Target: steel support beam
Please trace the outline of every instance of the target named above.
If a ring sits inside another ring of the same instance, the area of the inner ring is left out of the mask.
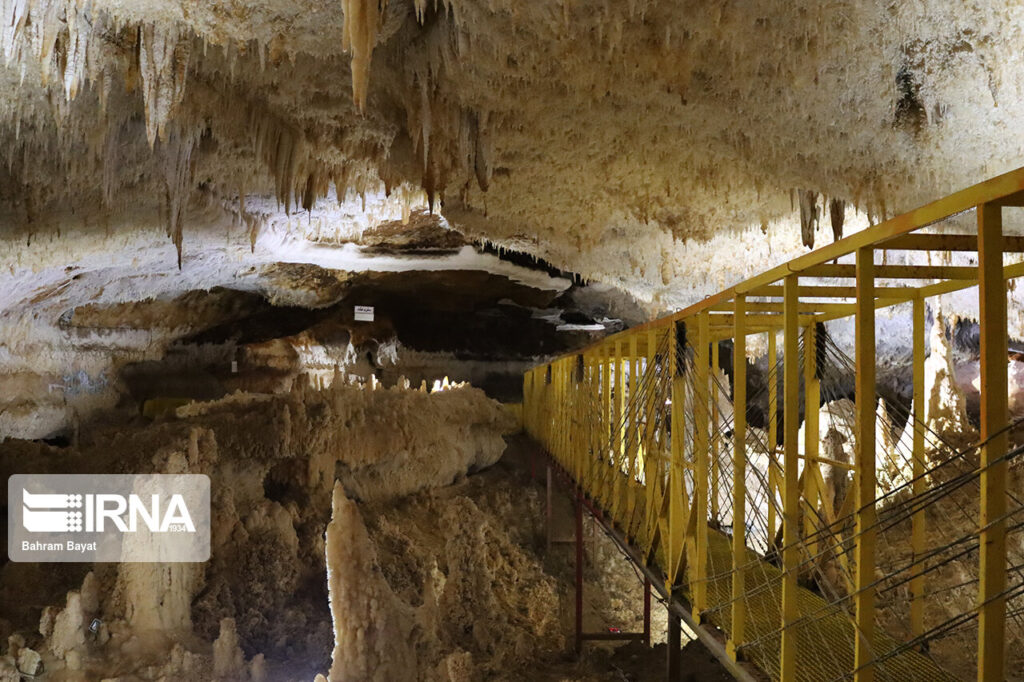
[[[778,383],[779,379],[776,368],[778,359],[777,352],[777,335],[775,331],[769,331],[767,337],[768,370],[767,374],[768,386],[768,441],[769,457],[767,478],[769,498],[767,516],[768,531],[767,536],[769,545],[774,542],[777,527],[776,510],[777,464],[776,455],[778,444]]]
[[[679,616],[669,610],[668,616],[667,651],[667,679],[671,682],[677,682],[682,679],[681,660],[681,622]]]
[[[583,493],[582,488],[576,488],[575,518],[575,535],[576,539],[575,566],[575,647],[577,654],[582,653],[583,635],[583,563],[584,559],[583,516]]]
[[[651,581],[649,576],[645,574],[644,577],[643,612],[643,641],[646,647],[650,647],[651,643]]]
[[[680,618],[715,658],[740,682],[756,682],[748,667],[733,660],[729,657],[724,646],[712,629],[693,619],[690,606],[680,595],[672,593],[665,588],[667,581],[664,574],[657,566],[649,564],[641,553],[612,525],[605,520],[599,509],[595,508],[592,503],[580,495],[578,499],[584,504],[591,515],[592,521],[601,527],[645,577],[650,585],[667,605],[668,612]],[[578,491],[577,485],[568,472],[555,461],[555,472],[569,491]]]
[[[720,522],[719,497],[720,478],[719,461],[719,450],[720,442],[719,433],[718,386],[717,377],[720,361],[720,349],[718,340],[714,340],[711,345],[710,372],[708,386],[710,409],[709,419],[710,423],[710,449],[709,466],[710,470],[709,499],[709,505],[710,519],[716,522]]]
[[[611,389],[612,381],[612,344],[606,344],[602,353],[602,410],[603,438],[600,444],[600,454],[602,463],[606,463],[613,454],[611,446],[614,442],[613,401]],[[607,482],[603,480],[597,493],[599,501],[603,504],[607,504],[609,493]]]
[[[927,482],[925,478],[924,444],[925,428],[925,386],[924,382],[925,360],[925,300],[916,298],[913,303],[912,342],[913,353],[912,366],[913,397],[912,402],[913,413],[910,417],[913,421],[913,461],[912,465],[913,485],[913,497],[920,500],[927,490]],[[925,569],[923,562],[915,564],[911,570],[912,576],[910,584],[911,597],[910,618],[912,637],[920,636],[924,631],[924,608],[925,598],[923,573]],[[912,517],[912,537],[911,541],[914,560],[924,556],[926,546],[926,520],[925,509],[921,508]]]
[[[874,678],[873,658],[875,590],[873,586],[874,578],[876,529],[875,524],[876,481],[875,476],[875,421],[876,417],[875,394],[875,350],[874,255],[872,247],[865,247],[856,252],[857,296],[857,308],[855,324],[855,387],[857,435],[856,446],[855,497],[855,525],[856,541],[855,548],[854,601],[856,634],[854,656],[854,682],[871,682]]]
[[[1005,517],[1006,513],[1007,435],[1004,430],[1008,422],[1007,387],[1007,333],[1006,294],[1002,255],[1002,216],[1000,207],[984,204],[977,207],[979,256],[980,380],[981,471],[980,530],[978,681],[995,682],[1004,678],[1006,597],[1004,593],[1007,581]]]
[[[856,286],[807,285],[799,287],[799,295],[803,297],[824,298],[856,298]],[[897,301],[913,299],[916,295],[917,289],[913,287],[903,286],[899,287],[875,287],[875,295],[880,299]],[[750,296],[782,297],[784,288],[780,285],[767,285],[750,292]]]
[[[546,466],[546,549],[549,554],[552,543],[553,508],[552,491],[552,470],[550,464]]]
[[[656,392],[652,387],[648,392],[645,408],[647,419],[645,426],[644,453],[642,465],[644,473],[644,532],[641,545],[645,556],[650,549],[659,517],[657,504],[660,499],[660,491],[657,482],[657,470],[660,465],[655,450],[657,444],[653,422],[656,408],[655,397]],[[652,385],[655,381],[656,369],[656,358],[658,347],[658,330],[651,329],[646,332],[647,341],[646,372]]]
[[[694,619],[699,621],[700,615],[707,607],[707,578],[709,450],[709,344],[708,313],[698,314],[694,364],[694,402],[693,417],[695,421],[694,440],[694,486],[692,509],[694,516],[694,551],[690,569],[690,594],[694,612]]]
[[[732,594],[731,617],[732,624],[727,650],[732,659],[737,661],[737,649],[744,642],[746,616],[744,567],[746,563],[745,538],[746,525],[745,512],[746,466],[746,413],[747,375],[745,327],[746,297],[740,293],[734,300],[734,318],[735,332],[733,354],[733,399],[734,413],[733,426],[732,541]]]
[[[623,339],[615,340],[613,348],[614,355],[613,366],[614,396],[612,422],[614,472],[621,472],[626,455],[626,435],[625,420],[626,398],[625,379],[626,375],[623,348]],[[619,475],[614,475],[610,491],[611,499],[608,508],[613,517],[618,519],[624,495],[624,484],[623,477]]]
[[[798,279],[797,275],[789,275],[784,281],[785,322],[784,331],[784,381],[783,412],[784,442],[783,483],[783,538],[782,559],[783,577],[781,599],[782,630],[780,652],[782,680],[796,680],[797,632],[793,626],[798,618],[799,527],[799,430],[799,377],[800,371],[799,350]]]
[[[637,500],[640,493],[638,479],[638,461],[640,453],[642,432],[641,423],[644,413],[640,398],[640,390],[641,376],[640,366],[641,360],[639,355],[637,335],[631,335],[629,339],[629,361],[630,367],[629,390],[629,438],[627,442],[628,453],[627,504],[625,516],[628,520],[626,531],[629,537],[635,537],[635,525]]]
[[[978,268],[969,266],[959,266],[899,265],[877,265],[875,269],[875,278],[882,279],[974,279],[978,277]],[[823,264],[808,268],[799,274],[810,277],[837,278],[856,278],[856,264]]]
[[[667,570],[667,577],[671,583],[665,587],[671,590],[678,580],[685,550],[685,529],[688,519],[686,503],[684,466],[685,412],[685,382],[683,376],[685,369],[683,362],[685,355],[685,348],[678,346],[678,335],[673,328],[669,335],[667,367],[670,375],[671,405],[670,417],[671,431],[669,438],[668,505],[668,519],[667,530],[662,536],[668,561]]]
[[[974,252],[978,250],[978,240],[976,234],[961,235],[912,233],[893,238],[880,244],[880,247],[889,250],[920,250],[943,251]],[[1014,236],[1003,236],[1003,252],[1019,252],[1024,251],[1024,237]]]
[[[854,307],[852,303],[819,302],[800,302],[798,307],[801,314],[812,313],[829,313],[848,312],[852,315]],[[749,313],[760,313],[781,315],[783,311],[783,303],[779,301],[747,301],[746,308],[749,317]],[[734,303],[730,301],[712,306],[710,310],[718,312],[734,313]]]
[[[815,324],[804,328],[804,422],[805,428],[803,484],[804,514],[804,537],[813,538],[818,530],[817,515],[818,484],[820,473],[818,462],[819,454],[819,417],[820,387],[817,364],[817,330]],[[811,556],[817,555],[817,542],[812,538],[807,544],[807,550]]]

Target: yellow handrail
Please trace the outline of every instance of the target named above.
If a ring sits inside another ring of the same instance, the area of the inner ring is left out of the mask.
[[[607,337],[525,373],[523,419],[526,431],[543,444],[644,556],[649,556],[666,577],[666,587],[692,606],[694,615],[726,632],[730,656],[749,659],[777,679],[827,679],[836,672],[863,681],[903,675],[902,679],[942,679],[945,674],[931,660],[899,640],[927,641],[926,586],[935,577],[926,558],[945,548],[928,546],[924,509],[943,497],[926,468],[923,374],[924,299],[981,284],[981,442],[976,468],[970,474],[980,489],[976,520],[981,530],[965,540],[980,545],[976,610],[965,615],[977,619],[977,678],[987,682],[1004,678],[1006,604],[1018,584],[1007,579],[1007,518],[1018,510],[1008,508],[1006,490],[1007,415],[1005,279],[1024,275],[1024,263],[1001,267],[1004,250],[1024,250],[1024,239],[1002,238],[1002,207],[1024,205],[1023,167],[955,193],[784,263],[675,313]],[[883,443],[876,444],[874,309],[909,302],[913,305],[914,392],[912,466],[898,502],[880,496],[876,473]],[[849,315],[856,319],[854,373],[856,421],[849,429],[857,448],[852,463],[841,462],[818,450],[818,350],[824,342],[814,331],[817,324]],[[773,395],[779,372],[785,376],[781,393],[783,421],[773,408],[760,417],[765,428],[748,431],[749,416],[762,413],[748,405],[745,364],[734,373],[744,384],[733,389],[715,361],[721,341],[732,338],[742,358],[747,335],[767,332],[771,352],[781,332],[782,360],[768,358],[769,390]],[[874,266],[874,251],[888,249],[977,251],[977,267]],[[896,639],[877,626],[876,591],[904,574],[909,585],[908,631]],[[911,566],[881,565],[894,542],[882,520],[903,509],[913,530],[905,535]],[[925,235],[916,231],[970,209],[978,209],[977,235]],[[831,598],[807,591],[806,584],[831,566],[840,575]],[[852,493],[839,500],[828,480],[841,481],[853,471]],[[823,664],[814,637],[826,643],[837,668]],[[882,279],[913,280],[914,286],[874,286]],[[847,287],[813,281],[823,277],[853,279]],[[855,265],[827,265],[853,253]],[[805,442],[799,443],[798,424],[807,420]],[[801,362],[800,336],[806,348]]]

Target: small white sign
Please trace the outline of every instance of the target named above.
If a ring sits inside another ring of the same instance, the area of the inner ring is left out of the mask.
[[[362,306],[356,305],[354,308],[354,321],[367,321],[371,322],[374,321],[374,306]]]

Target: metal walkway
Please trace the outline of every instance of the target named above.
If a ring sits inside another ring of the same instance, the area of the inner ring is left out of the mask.
[[[988,681],[1024,678],[1024,651],[1007,645],[1007,627],[1014,638],[1024,635],[1024,504],[1007,486],[1009,464],[1024,451],[1008,443],[1006,280],[1024,275],[1024,239],[1002,235],[1003,208],[1024,206],[1024,168],[967,189],[867,229],[759,275],[680,312],[618,334],[529,371],[524,378],[523,426],[541,443],[646,570],[664,579],[664,592],[692,607],[692,623],[722,633],[730,659],[748,662],[775,680],[938,680],[969,676]],[[973,444],[951,443],[925,420],[925,303],[931,297],[977,286],[981,336],[981,429]],[[875,310],[899,305],[912,322],[907,344],[912,348],[913,404],[879,411],[875,378]],[[748,385],[746,362],[723,362],[725,354],[746,359],[748,336],[766,334],[766,386]],[[844,317],[855,318],[855,347],[852,359],[833,342],[822,323]],[[853,402],[828,392],[844,376],[857,388]],[[977,230],[963,230],[963,218],[942,222],[974,210]],[[947,673],[936,663],[944,646],[945,664],[959,667]]]

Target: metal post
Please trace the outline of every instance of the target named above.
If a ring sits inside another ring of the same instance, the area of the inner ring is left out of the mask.
[[[784,438],[783,487],[783,544],[782,555],[783,577],[781,601],[782,622],[781,653],[781,680],[795,680],[796,671],[797,637],[793,625],[799,617],[798,609],[799,529],[799,481],[798,477],[799,455],[798,443],[799,377],[800,370],[799,353],[798,275],[789,275],[784,280],[784,377],[783,416]]]
[[[710,517],[716,521],[720,521],[719,512],[719,440],[718,427],[719,421],[717,373],[719,366],[719,344],[716,339],[711,345],[711,357],[710,362],[711,366],[709,388],[711,435],[709,465],[710,463],[710,482],[709,491]]]
[[[651,389],[648,393],[645,410],[644,468],[644,526],[643,546],[645,553],[651,546],[659,516],[657,504],[660,499],[660,490],[658,484],[658,469],[660,465],[658,456],[655,452],[656,445],[654,417],[656,408],[655,399],[656,390]],[[658,344],[658,332],[652,328],[647,335],[647,366],[648,380],[653,384],[656,380],[656,359]]]
[[[617,339],[612,348],[613,358],[612,362],[613,374],[613,396],[611,429],[612,435],[612,459],[613,465],[610,471],[610,500],[607,507],[613,519],[618,519],[623,489],[622,465],[625,454],[625,435],[624,420],[625,400],[624,379],[625,375],[622,342]]]
[[[709,448],[708,370],[709,366],[708,348],[710,337],[708,311],[698,313],[698,330],[694,363],[694,402],[693,417],[695,421],[694,444],[694,487],[692,507],[694,518],[694,554],[690,572],[691,582],[690,592],[694,619],[699,621],[701,614],[707,607],[708,516]]]
[[[629,339],[630,387],[629,433],[631,438],[628,443],[627,506],[625,512],[627,536],[635,539],[635,510],[637,502],[638,488],[638,458],[641,446],[641,431],[640,424],[643,406],[640,402],[640,360],[638,352],[638,334],[631,334]]]
[[[583,388],[587,393],[586,397],[578,406],[580,417],[581,436],[578,453],[580,469],[580,476],[577,480],[591,480],[593,468],[595,464],[595,454],[593,450],[594,428],[600,424],[593,424],[593,415],[590,407],[593,403],[593,392],[597,390],[598,384],[598,370],[592,354],[584,354],[584,361],[586,382]]]
[[[745,540],[746,434],[746,361],[745,327],[746,300],[743,294],[735,296],[734,308],[733,391],[734,418],[733,423],[733,440],[734,448],[733,479],[732,564],[733,568],[732,585],[732,624],[727,649],[733,660],[737,660],[737,648],[743,643],[746,614],[744,565],[746,561]]]
[[[533,402],[532,389],[534,370],[532,369],[524,373],[522,389],[523,395],[523,425],[525,433],[532,433],[532,422],[531,415]],[[533,480],[533,462],[531,456],[531,480]]]
[[[552,493],[552,468],[549,463],[546,467],[546,550],[550,553],[552,542],[552,528],[553,516]]]
[[[532,415],[536,398],[534,394],[534,377],[537,373],[537,367],[523,375],[522,386],[522,421],[523,431],[530,433],[534,432],[534,418]],[[533,482],[537,480],[537,453],[533,446],[529,448],[529,482]]]
[[[913,487],[913,497],[920,500],[928,488],[925,478],[924,445],[925,394],[924,383],[925,351],[925,301],[921,298],[916,298],[913,302],[913,371],[913,412],[911,416],[913,429],[913,453],[912,472],[914,480]],[[912,577],[910,582],[911,600],[910,614],[911,634],[914,638],[924,633],[924,564],[915,564],[912,570]],[[912,517],[912,548],[914,560],[918,559],[924,555],[926,538],[926,518],[924,509],[920,509]]]
[[[576,650],[578,654],[582,652],[583,634],[583,561],[584,557],[583,546],[583,493],[582,488],[577,488],[575,528],[576,544],[575,571],[575,628]]]
[[[681,677],[681,626],[680,617],[669,610],[668,617],[667,659],[667,679],[671,682],[677,682]]]
[[[818,529],[815,521],[817,517],[815,512],[817,508],[819,468],[819,419],[820,383],[817,374],[817,333],[815,324],[811,324],[806,327],[804,335],[804,422],[805,438],[804,447],[803,494],[806,511],[804,515],[804,538],[812,538]],[[810,539],[807,543],[808,553],[812,556],[817,555],[817,542]]]
[[[685,504],[684,468],[684,399],[685,389],[680,358],[685,356],[685,348],[678,347],[678,332],[673,324],[669,337],[667,366],[671,383],[671,421],[669,474],[668,481],[668,529],[665,548],[667,560],[666,589],[671,590],[676,581],[682,562],[687,515]]]
[[[857,635],[855,641],[854,682],[871,682],[874,677],[873,657],[875,588],[871,585],[874,581],[876,529],[875,416],[875,309],[873,248],[866,247],[856,251],[855,364],[855,386],[857,441],[855,480],[855,531],[857,536],[855,548],[854,601]]]
[[[612,380],[612,347],[609,341],[602,352],[602,411],[603,437],[600,444],[602,472],[606,471],[610,456],[613,456],[609,445],[613,443],[614,429],[612,414],[613,407],[611,390]],[[598,499],[602,504],[606,504],[608,500],[608,490],[606,477],[602,476],[599,482]]]
[[[1007,437],[1006,431],[996,434],[1008,424],[1006,291],[1003,268],[1002,219],[1001,206],[984,204],[977,207],[978,229],[980,351],[980,435],[982,444],[980,462],[980,530],[978,681],[993,682],[1004,679],[1006,598],[1004,594],[1007,578],[1005,513],[1006,515]]]
[[[643,641],[646,647],[650,647],[651,641],[651,592],[652,584],[649,576],[645,574],[644,579],[643,619]]]
[[[774,543],[777,523],[776,516],[776,478],[777,470],[775,454],[778,442],[778,422],[777,418],[778,410],[778,376],[774,371],[777,363],[776,330],[767,332],[768,358],[768,408],[767,421],[769,458],[767,480],[768,484],[767,539],[770,545]]]
[[[626,398],[626,375],[623,344],[621,340],[617,340],[614,347],[615,359],[615,374],[614,379],[615,397],[613,429],[617,430],[616,443],[618,448],[617,459],[620,465],[625,454],[626,440],[625,418]]]
[[[563,371],[564,364],[560,359],[552,362],[552,383],[555,409],[553,411],[553,419],[554,425],[552,453],[560,462],[565,454],[564,446],[566,435],[563,425],[565,416],[563,407],[565,403],[565,389]]]

